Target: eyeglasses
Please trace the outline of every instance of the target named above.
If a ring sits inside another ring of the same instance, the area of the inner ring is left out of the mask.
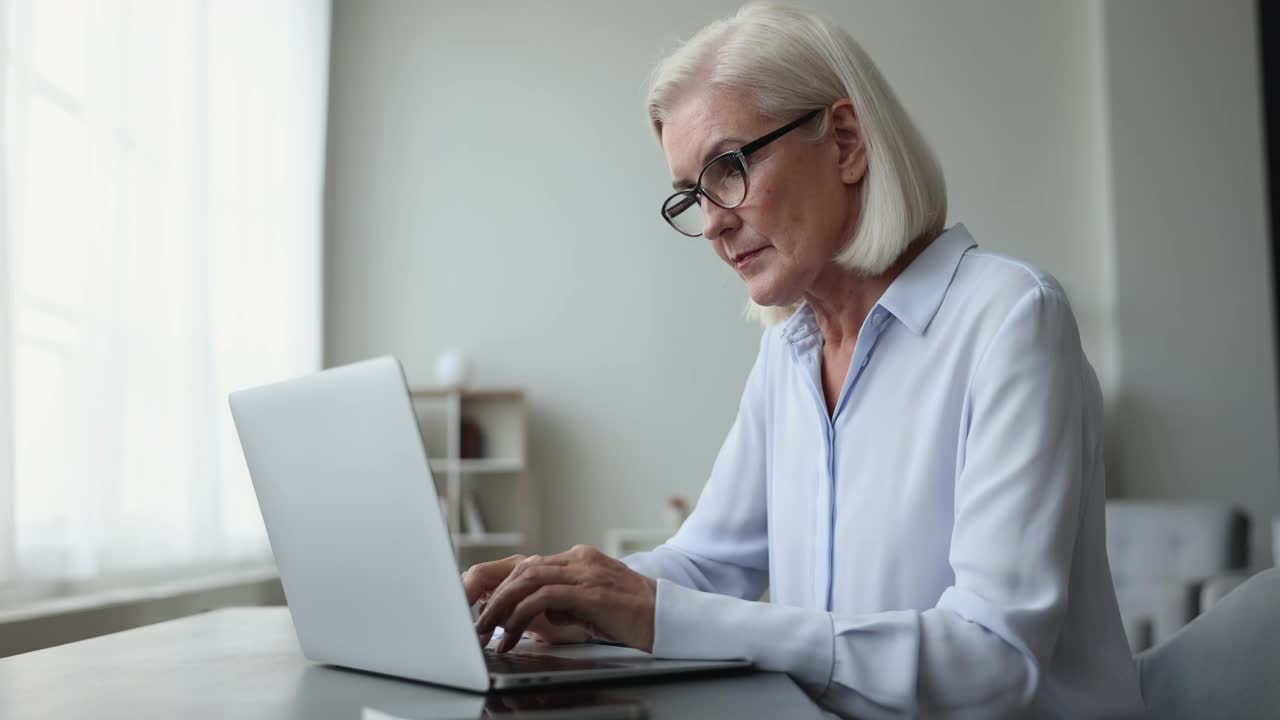
[[[695,185],[691,188],[675,192],[664,201],[661,211],[662,216],[675,230],[689,237],[698,237],[702,235],[703,219],[701,197],[724,209],[735,209],[745,200],[748,190],[748,168],[746,157],[805,123],[817,115],[822,109],[816,109],[781,127],[737,149],[728,151],[713,158],[704,166]]]

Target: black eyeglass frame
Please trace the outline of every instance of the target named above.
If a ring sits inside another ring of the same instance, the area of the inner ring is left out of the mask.
[[[684,197],[687,203],[681,208],[681,213],[694,203],[698,203],[700,198],[705,198],[714,204],[725,209],[732,209],[740,206],[745,200],[749,192],[749,168],[745,159],[753,153],[804,124],[818,115],[825,108],[818,108],[767,134],[738,148],[724,152],[714,157],[706,163],[700,172],[697,181],[693,187],[676,191],[665,199],[661,208],[661,215],[672,228],[683,235],[690,237],[700,237],[702,233],[691,234],[681,229],[669,212],[673,202],[679,197]],[[726,158],[734,158],[742,170],[743,183],[742,199],[731,205],[722,203],[704,189],[702,182],[708,168]]]

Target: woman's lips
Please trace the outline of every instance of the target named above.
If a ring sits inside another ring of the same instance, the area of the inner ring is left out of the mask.
[[[734,262],[737,268],[741,269],[747,265],[769,246],[765,246],[755,250],[743,253],[740,254],[734,257]]]

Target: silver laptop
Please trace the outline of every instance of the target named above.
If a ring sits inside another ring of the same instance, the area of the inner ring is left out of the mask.
[[[551,646],[525,639],[504,657],[480,647],[466,600],[402,368],[394,357],[381,357],[289,381],[231,393],[230,404],[301,648],[310,660],[476,691],[645,676],[704,672],[750,666],[747,662],[657,660],[641,651],[596,645]]]

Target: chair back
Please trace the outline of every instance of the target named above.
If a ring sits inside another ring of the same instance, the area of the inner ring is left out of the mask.
[[[1140,654],[1136,658],[1148,717],[1170,720],[1209,718],[1251,718],[1280,720],[1280,569],[1273,568],[1255,575],[1164,643]]]

